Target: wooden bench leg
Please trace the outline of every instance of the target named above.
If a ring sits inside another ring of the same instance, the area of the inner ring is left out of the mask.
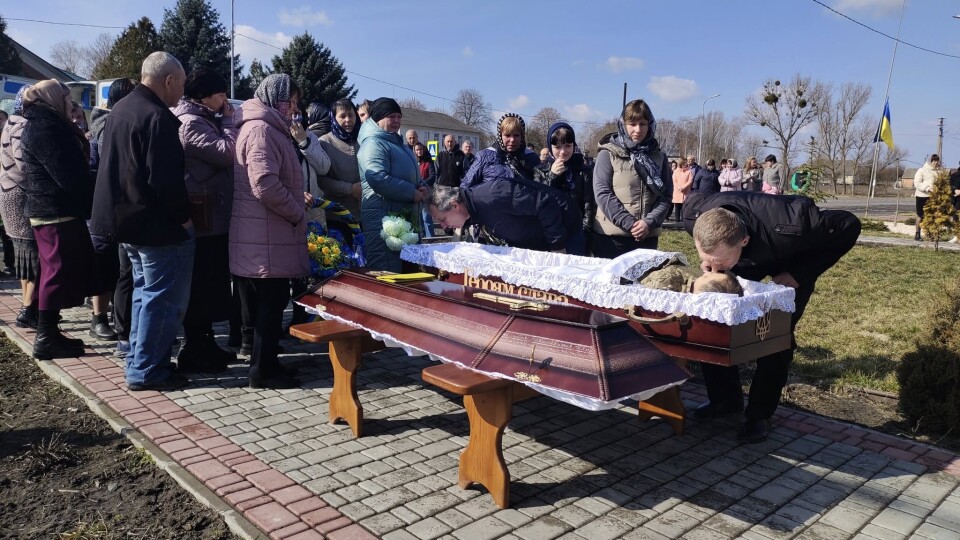
[[[362,406],[358,398],[356,387],[356,375],[361,363],[361,339],[347,339],[345,340],[334,340],[330,342],[329,354],[333,369],[334,383],[329,403],[329,423],[333,424],[340,420],[346,421],[356,437],[362,436],[363,424],[363,415]]]
[[[683,403],[679,396],[679,386],[674,386],[658,393],[647,400],[640,402],[639,407],[638,417],[641,422],[647,421],[653,416],[657,416],[662,418],[669,423],[676,435],[682,435],[684,430],[685,410]]]
[[[487,488],[499,508],[507,508],[509,504],[510,477],[502,452],[502,434],[512,415],[512,394],[510,386],[483,393],[463,396],[470,426],[469,443],[460,458],[459,469],[459,487],[464,488],[475,482]]]

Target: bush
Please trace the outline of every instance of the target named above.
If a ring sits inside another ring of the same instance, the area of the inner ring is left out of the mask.
[[[917,217],[916,216],[913,216],[905,218],[904,223],[904,224],[909,225],[916,225],[917,221]]]
[[[955,430],[960,432],[960,280],[956,280],[942,295],[934,297],[928,317],[929,329],[918,341],[916,350],[905,355],[897,372],[900,388],[900,409],[910,422],[923,431],[945,433]]]
[[[866,218],[861,218],[861,231],[878,231],[889,232],[889,229],[885,223],[879,220],[872,219]]]

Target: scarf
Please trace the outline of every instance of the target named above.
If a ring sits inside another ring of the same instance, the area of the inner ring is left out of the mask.
[[[525,123],[521,117],[514,113],[505,113],[499,120],[497,126],[497,149],[498,157],[516,174],[525,179],[532,180],[534,177],[533,169],[525,162],[524,156],[526,152]],[[518,150],[511,152],[506,149],[503,139],[501,129],[502,123],[508,118],[516,118],[519,122],[521,133],[521,137],[520,146]]]
[[[24,95],[26,92],[32,85],[28,84],[23,86],[22,86],[16,95],[14,102],[13,115],[22,115],[24,107]]]
[[[635,169],[641,177],[645,177],[646,185],[662,198],[669,198],[665,192],[661,175],[661,165],[650,158],[649,154],[659,150],[659,144],[655,137],[656,121],[651,118],[647,135],[643,141],[637,142],[631,140],[626,133],[624,121],[621,117],[618,121],[618,132],[610,141],[619,146],[629,153]]]
[[[58,81],[52,79],[42,81],[28,88],[25,92],[23,98],[23,104],[28,106],[38,103],[44,103],[50,107],[62,117],[69,120],[69,112],[66,108],[66,104],[64,99],[70,92],[68,87]]]
[[[355,119],[354,126],[351,132],[346,132],[342,126],[336,121],[335,112],[336,111],[332,110],[329,113],[331,132],[340,140],[347,143],[352,143],[356,141],[360,125],[359,117],[355,115]]]
[[[272,74],[265,78],[258,87],[255,93],[255,97],[268,106],[278,111],[285,118],[287,118],[290,106],[290,85],[291,79],[289,75],[283,74]]]

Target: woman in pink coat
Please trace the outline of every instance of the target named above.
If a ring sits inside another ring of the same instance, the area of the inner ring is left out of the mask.
[[[306,276],[309,272],[309,261],[305,243],[306,231],[306,205],[303,175],[291,134],[291,119],[298,110],[299,89],[287,74],[273,74],[262,80],[253,98],[243,103],[236,149],[236,163],[234,169],[234,194],[229,236],[230,269],[239,290],[244,326],[254,328],[249,378],[250,386],[256,388],[293,388],[299,386],[299,381],[284,371],[277,358],[283,313],[290,299],[289,280]]]
[[[677,167],[673,172],[673,196],[672,200],[674,207],[674,211],[675,221],[680,222],[682,218],[682,204],[691,190],[693,182],[693,172],[685,160],[681,159]]]

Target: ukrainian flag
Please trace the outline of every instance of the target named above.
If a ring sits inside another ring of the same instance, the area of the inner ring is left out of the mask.
[[[882,141],[892,150],[894,146],[894,142],[891,125],[891,120],[889,108],[889,100],[886,101],[884,110],[875,142]]]

